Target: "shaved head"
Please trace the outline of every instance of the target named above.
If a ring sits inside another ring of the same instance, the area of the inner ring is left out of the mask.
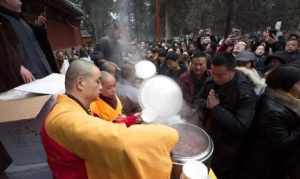
[[[88,109],[90,105],[91,102],[97,99],[100,94],[100,91],[102,87],[101,84],[101,73],[97,66],[90,62],[82,60],[77,60],[72,63],[68,69],[66,74],[65,81],[66,94],[74,97],[82,103],[86,109]]]
[[[117,69],[116,65],[111,62],[106,62],[101,66],[101,70],[107,72],[111,73],[112,75],[116,76]]]
[[[21,13],[22,9],[21,10],[22,4],[23,3],[19,0],[0,0],[0,6],[2,6],[12,11],[19,13]]]
[[[124,64],[122,67],[121,76],[122,78],[127,80],[130,81],[134,80],[135,76],[135,72],[134,68],[132,64]]]
[[[105,71],[102,71],[101,74],[101,82],[104,83],[112,81],[116,81],[115,77],[110,73]]]
[[[74,86],[76,82],[76,81],[79,77],[83,77],[86,76],[91,75],[92,69],[96,67],[97,68],[93,63],[87,61],[81,60],[77,60],[73,62],[72,62],[69,67],[66,73],[65,81],[65,85],[66,91],[71,91]]]
[[[114,98],[116,94],[116,81],[115,77],[111,74],[107,72],[102,72],[101,75],[101,80],[102,86],[101,93],[102,95],[110,98]]]

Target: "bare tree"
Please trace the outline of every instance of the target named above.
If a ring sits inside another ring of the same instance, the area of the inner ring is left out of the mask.
[[[268,26],[273,26],[277,20],[283,20],[283,28],[289,30],[293,31],[297,29],[299,23],[300,9],[300,0],[250,0],[246,1],[238,0],[161,0],[161,22],[162,32],[166,37],[172,37],[194,32],[202,28],[210,28],[215,32],[219,34],[228,34],[233,26],[241,29],[245,32],[251,32],[264,29]],[[128,15],[129,24],[131,29],[131,37],[139,40],[154,39],[154,24],[155,4],[155,0],[122,0],[129,4]],[[112,11],[118,11],[118,5],[112,0],[73,0],[78,2],[82,1],[82,7],[87,14],[95,29],[97,37],[104,35],[105,30],[112,20],[109,14]],[[116,1],[121,3],[121,0]]]

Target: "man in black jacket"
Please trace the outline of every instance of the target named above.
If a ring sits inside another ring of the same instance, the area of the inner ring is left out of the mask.
[[[212,167],[219,179],[233,179],[241,151],[242,142],[246,135],[254,117],[257,97],[254,91],[254,84],[242,73],[235,70],[236,63],[234,57],[230,54],[224,54],[215,57],[212,62],[212,78],[207,81],[201,94],[203,101],[207,101],[204,109],[200,109],[204,114],[204,125],[206,129],[212,137],[215,144],[215,150],[214,157],[212,160]]]

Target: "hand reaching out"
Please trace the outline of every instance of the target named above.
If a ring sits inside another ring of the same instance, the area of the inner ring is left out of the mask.
[[[34,76],[32,74],[28,69],[23,66],[21,66],[20,73],[20,74],[22,78],[25,83],[29,83],[33,81],[34,80]]]
[[[45,16],[39,15],[35,21],[35,24],[38,26],[46,26],[47,20],[47,18]]]

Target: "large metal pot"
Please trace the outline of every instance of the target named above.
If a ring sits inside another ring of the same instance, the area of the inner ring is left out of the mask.
[[[179,179],[182,172],[182,168],[184,164],[188,161],[193,160],[200,161],[204,163],[209,167],[210,167],[210,160],[212,156],[214,148],[213,142],[212,141],[210,137],[204,130],[197,126],[187,123],[176,123],[178,124],[173,124],[170,126],[174,128],[178,131],[179,135],[179,141],[175,147],[172,152],[173,167],[172,172],[172,179]]]

